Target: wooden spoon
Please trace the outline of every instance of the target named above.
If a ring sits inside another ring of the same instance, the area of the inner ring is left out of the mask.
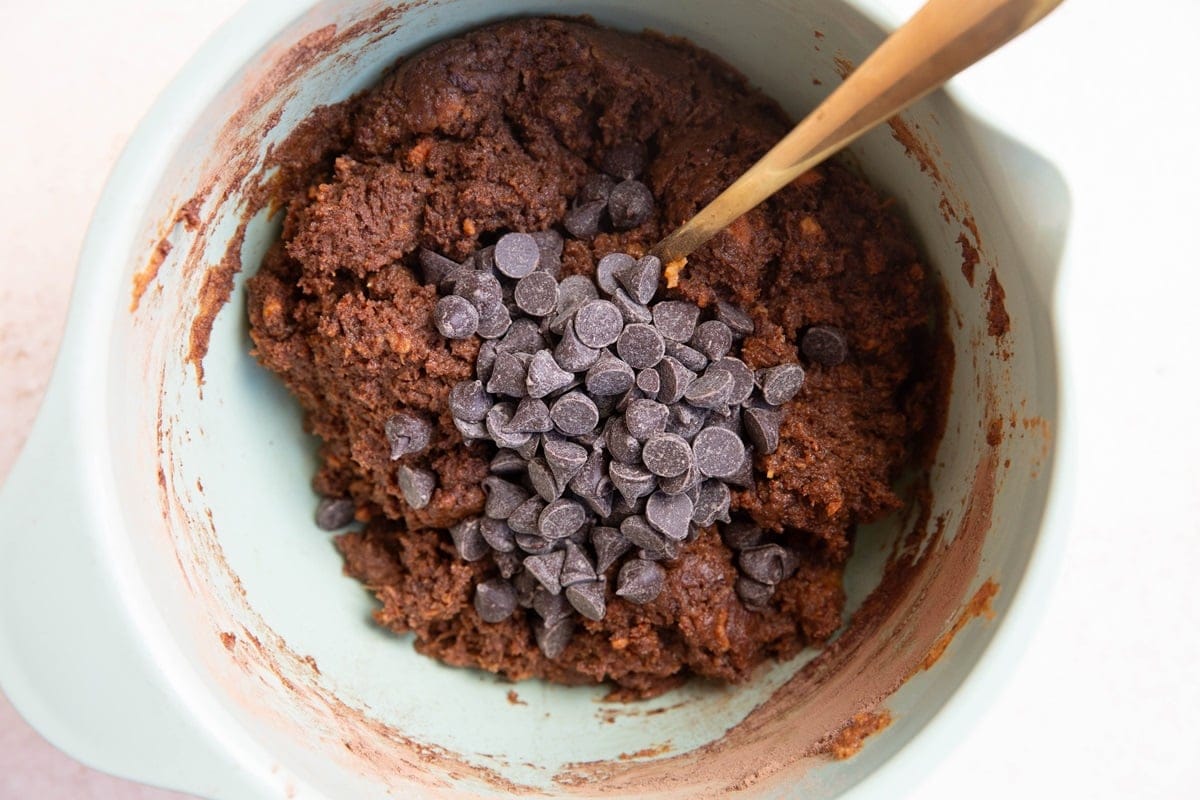
[[[1032,26],[1060,4],[1061,0],[929,0],[911,19],[893,33],[844,82],[761,159],[703,209],[652,249],[665,265],[669,286],[674,286],[687,255],[760,202],[879,123],[891,117]]]

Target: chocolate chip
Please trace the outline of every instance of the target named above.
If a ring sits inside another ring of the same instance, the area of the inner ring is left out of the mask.
[[[728,372],[733,379],[734,383],[727,403],[734,405],[740,404],[746,401],[753,392],[755,384],[754,375],[747,365],[739,359],[731,357],[725,357],[713,361],[709,367],[709,371],[720,370]]]
[[[571,372],[578,372],[586,370],[596,363],[600,356],[600,350],[586,345],[578,339],[573,323],[569,321],[554,351],[554,357],[560,367]]]
[[[639,465],[631,465],[614,462],[609,465],[608,474],[613,485],[626,501],[632,501],[649,494],[654,490],[655,484],[654,474]]]
[[[449,407],[453,416],[468,422],[480,422],[484,420],[492,404],[490,398],[485,391],[481,381],[461,381],[452,388],[449,394]]]
[[[690,346],[674,342],[666,342],[666,355],[673,357],[689,370],[695,373],[701,372],[708,366],[708,360],[706,356]]]
[[[515,353],[522,353],[531,355],[546,346],[546,342],[540,333],[538,324],[530,319],[521,318],[513,321],[506,333],[497,343],[497,352],[504,351]],[[539,275],[544,275],[544,273],[535,273]]]
[[[625,253],[614,252],[603,256],[596,265],[596,282],[601,292],[607,295],[611,295],[616,292],[619,286],[616,276],[634,266],[635,258]]]
[[[667,432],[679,435],[686,440],[691,441],[704,426],[708,412],[684,402],[676,402],[670,406],[670,413],[667,426]]]
[[[700,486],[699,492],[694,505],[692,520],[698,527],[708,527],[719,520],[728,521],[728,516],[731,498],[730,491],[727,485],[720,480],[710,479],[704,481]]]
[[[597,451],[593,451],[587,457],[584,464],[579,471],[568,483],[570,489],[582,498],[594,495],[600,482],[605,476],[603,455]]]
[[[687,342],[695,333],[700,311],[699,307],[692,303],[681,301],[664,301],[656,304],[652,310],[654,325],[665,339],[680,342]]]
[[[550,416],[556,428],[562,433],[569,436],[582,434],[590,431],[599,423],[599,412],[594,402],[586,394],[576,391],[572,391],[556,399],[551,407]]]
[[[736,472],[732,475],[724,477],[723,480],[732,487],[751,489],[755,486],[753,470],[753,460],[751,450],[746,450],[741,463]]]
[[[650,526],[667,537],[680,542],[687,537],[693,511],[693,502],[685,495],[680,494],[672,496],[661,492],[656,492],[647,499],[645,517]]]
[[[605,437],[608,450],[613,460],[627,465],[640,466],[641,462],[641,442],[630,433],[623,418],[617,417],[610,417],[605,430]]]
[[[626,324],[631,324],[635,323],[648,324],[652,322],[652,312],[648,307],[637,302],[621,287],[617,288],[610,296],[611,302],[619,309]]]
[[[537,241],[527,233],[510,233],[500,237],[495,246],[494,257],[496,267],[501,273],[511,278],[518,279],[531,274],[538,266],[541,254]]]
[[[760,378],[762,395],[764,400],[771,405],[778,406],[785,404],[792,399],[803,385],[805,378],[804,368],[797,364],[783,364],[762,371]]]
[[[568,587],[574,584],[597,579],[597,572],[582,550],[576,543],[568,541],[564,547],[565,556],[564,563],[560,577],[561,586]]]
[[[540,590],[544,591],[535,578],[527,571],[523,569],[514,575],[511,581],[517,594],[517,601],[519,606],[523,608],[531,608],[536,592]]]
[[[582,500],[595,515],[602,519],[606,519],[612,514],[614,502],[614,492],[612,482],[605,476],[591,489],[584,493],[575,493]]]
[[[724,406],[713,411],[706,421],[706,427],[723,428],[742,438],[741,409],[737,406]]]
[[[652,301],[657,291],[662,274],[661,262],[656,256],[648,255],[637,260],[630,266],[616,274],[617,280],[633,300],[642,305],[647,305]]]
[[[525,379],[525,389],[530,397],[542,398],[570,384],[573,379],[572,373],[564,370],[560,367],[549,350],[541,350],[533,354]]]
[[[404,456],[421,452],[429,446],[433,430],[432,423],[407,411],[401,411],[389,418],[384,424],[384,435],[390,447],[390,459],[396,460]]]
[[[522,565],[523,557],[514,551],[513,552],[493,551],[492,557],[500,573],[501,577],[508,579],[514,576],[523,569]]]
[[[601,580],[592,581],[573,584],[565,589],[565,596],[571,604],[582,616],[595,621],[602,620],[606,612],[605,593],[605,581]]]
[[[436,484],[436,476],[428,470],[422,469],[415,469],[403,464],[397,468],[397,481],[406,502],[411,508],[418,510],[425,508],[431,500]]]
[[[750,522],[740,520],[725,525],[721,532],[724,543],[729,547],[736,550],[740,550],[757,546],[762,542],[763,534],[761,528]]]
[[[576,204],[598,201],[607,202],[616,183],[610,176],[602,174],[590,174],[584,181],[575,198]]]
[[[668,406],[653,400],[639,398],[631,401],[626,408],[624,419],[625,426],[629,433],[637,439],[643,441],[647,440],[657,434],[665,432],[669,413]]]
[[[491,245],[477,250],[469,261],[473,260],[476,270],[489,273],[495,274],[495,246]]]
[[[503,428],[504,433],[539,433],[551,430],[553,426],[549,413],[549,408],[543,400],[527,397],[521,400],[510,420]]]
[[[529,498],[529,493],[522,487],[496,476],[488,476],[481,482],[486,495],[485,510],[486,516],[496,519],[508,519],[517,508]]]
[[[659,483],[659,489],[665,494],[674,496],[688,493],[702,481],[704,477],[693,464],[689,469],[680,475],[668,478],[660,478]]]
[[[659,402],[667,404],[673,404],[679,401],[697,376],[672,356],[665,356],[656,367],[656,374],[659,387],[657,391]]]
[[[724,478],[736,473],[742,462],[745,454],[744,444],[736,434],[724,428],[708,427],[701,431],[695,438],[692,445],[696,464],[700,471],[708,477]]]
[[[604,172],[613,177],[623,180],[628,180],[640,177],[646,166],[647,158],[646,146],[640,142],[626,142],[614,146],[605,152],[601,160],[601,167]]]
[[[611,302],[598,299],[583,304],[575,313],[574,328],[576,335],[583,344],[595,348],[602,348],[615,343],[622,330],[624,323],[620,310]]]
[[[477,585],[474,598],[474,606],[481,619],[488,623],[497,623],[509,618],[517,607],[517,594],[513,586],[503,579],[490,579]]]
[[[613,227],[618,230],[627,230],[638,226],[649,220],[654,211],[654,198],[649,189],[639,181],[630,179],[622,181],[612,191],[608,200],[608,211]]]
[[[572,275],[563,279],[559,285],[559,302],[556,308],[557,314],[572,317],[576,310],[585,303],[598,298],[598,292],[595,284],[590,277],[582,275]],[[554,331],[561,334],[561,329]]]
[[[666,572],[664,568],[655,562],[639,559],[633,559],[624,564],[618,574],[617,581],[616,595],[636,604],[646,604],[657,598],[665,586]]]
[[[774,591],[774,587],[741,575],[735,583],[735,591],[745,604],[752,607],[763,607],[767,605]]]
[[[513,449],[523,458],[527,460],[532,459],[536,454],[540,442],[539,437],[530,434],[526,440],[514,446]],[[505,436],[528,436],[525,434],[505,434]]]
[[[556,440],[548,440],[543,443],[543,451],[547,463],[552,472],[559,487],[566,487],[570,481],[580,472],[587,460],[587,450],[582,446],[573,442]]]
[[[354,501],[347,498],[338,498],[324,497],[318,503],[315,520],[318,527],[326,531],[335,531],[346,527],[354,521],[356,509]]]
[[[479,519],[469,519],[452,526],[449,531],[456,550],[461,558],[469,562],[477,561],[485,556],[489,551],[488,545],[481,535]]]
[[[501,475],[518,475],[524,472],[526,461],[513,451],[506,449],[499,449],[489,464],[489,470],[492,474]]]
[[[489,437],[486,427],[483,423],[475,422],[471,422],[454,417],[453,421],[456,428],[460,433],[464,440],[485,439]]]
[[[539,247],[539,256],[538,270],[546,272],[557,279],[561,266],[561,259],[564,243],[562,236],[554,230],[543,231],[530,233]]]
[[[480,520],[480,531],[482,536],[492,549],[502,552],[510,552],[516,549],[514,533],[508,524],[503,520],[494,519],[486,517]]]
[[[617,491],[615,495],[612,515],[606,522],[610,524],[618,524],[626,518],[635,515],[640,515],[644,512],[645,504],[645,496],[627,497]],[[654,490],[654,479],[651,475],[645,492],[646,496]]]
[[[538,521],[541,513],[547,504],[539,495],[534,495],[517,506],[507,518],[508,525],[515,533],[529,535],[536,535],[538,530]]]
[[[477,379],[485,383],[489,380],[493,368],[496,355],[498,351],[498,343],[493,340],[486,340],[481,343],[476,360],[476,375]]]
[[[698,325],[691,338],[690,345],[711,360],[716,360],[725,356],[731,350],[733,339],[732,331],[726,324],[717,320],[709,320]]]
[[[648,399],[656,399],[662,387],[661,379],[658,371],[654,368],[646,368],[637,373],[635,384],[639,390],[646,394]],[[663,362],[660,361],[658,368],[662,367]]]
[[[632,368],[639,369],[654,367],[664,356],[664,339],[652,326],[641,323],[635,323],[626,326],[616,341],[617,354]]]
[[[538,620],[534,625],[534,634],[539,648],[547,659],[556,659],[563,653],[570,642],[574,632],[574,623],[569,619],[563,619],[550,626]]]
[[[566,619],[572,615],[573,609],[563,594],[552,594],[540,585],[533,591],[532,608],[548,624],[553,624]]]
[[[590,536],[592,547],[597,559],[596,570],[601,574],[605,573],[615,562],[633,546],[618,529],[604,526],[596,526],[591,529]]]
[[[779,444],[781,419],[779,411],[752,407],[743,409],[742,414],[742,419],[747,438],[759,453],[768,454],[775,452]]]
[[[489,272],[484,272],[476,270],[464,270],[456,274],[453,296],[458,296],[468,301],[481,315],[486,307],[491,306],[502,305],[503,292],[500,284],[496,277]]]
[[[502,351],[497,354],[494,366],[486,387],[487,392],[494,395],[500,395],[516,398],[524,397],[526,393],[525,385],[527,373],[526,369],[519,358],[514,353]]]
[[[727,404],[734,387],[734,377],[726,370],[714,370],[710,368],[705,374],[693,381],[684,392],[685,399],[694,406],[706,409],[714,409]]]
[[[547,272],[536,271],[520,279],[514,289],[514,302],[521,311],[533,317],[543,317],[552,313],[556,309],[558,285],[554,277]]]
[[[514,538],[518,547],[524,552],[531,555],[545,555],[556,549],[557,543],[539,535],[533,534],[516,534]]]
[[[586,511],[577,501],[561,498],[549,503],[541,513],[538,524],[538,530],[541,535],[552,540],[565,539],[582,527],[586,520]]]
[[[634,382],[633,368],[604,350],[597,362],[589,369],[586,375],[586,386],[589,392],[594,395],[603,396],[622,395],[632,387]]]
[[[692,463],[692,449],[682,437],[668,433],[659,433],[648,439],[643,446],[642,459],[647,469],[652,473],[661,477],[673,477],[686,472]]]
[[[847,356],[848,348],[845,335],[838,329],[827,326],[813,326],[804,333],[801,340],[801,350],[806,358],[824,366],[835,366],[841,364]]]
[[[537,494],[548,503],[559,498],[562,493],[562,488],[558,483],[549,467],[544,460],[537,458],[528,460],[527,469],[530,483]]]
[[[638,514],[627,518],[621,522],[620,529],[621,534],[632,544],[642,549],[655,549],[661,547],[661,535],[652,529],[646,519]]]
[[[602,218],[606,209],[607,202],[603,200],[598,200],[581,203],[569,210],[565,216],[563,222],[564,228],[573,236],[580,239],[589,239],[595,236],[600,230]]]
[[[446,281],[462,266],[456,262],[429,249],[421,248],[418,259],[421,267],[424,284],[439,286],[445,285]]]
[[[748,336],[754,333],[755,327],[753,320],[746,312],[734,305],[722,300],[718,300],[716,312],[717,319],[728,326],[734,334],[740,337]]]
[[[507,307],[502,302],[498,301],[484,306],[479,310],[479,322],[476,334],[485,339],[497,339],[503,336],[509,329],[512,322],[511,315]]]
[[[749,577],[764,584],[776,585],[786,576],[786,568],[790,560],[785,550],[776,543],[743,548],[739,554],[738,561],[739,568]]]
[[[561,590],[560,576],[565,558],[565,552],[561,550],[555,550],[544,554],[533,555],[525,559],[524,564],[526,571],[533,575],[544,588],[552,594],[558,594]]]

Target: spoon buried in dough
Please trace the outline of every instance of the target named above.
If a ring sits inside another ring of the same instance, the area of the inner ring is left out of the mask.
[[[885,40],[841,85],[764,156],[715,199],[652,249],[664,263],[669,287],[675,284],[688,255],[725,227],[803,173],[816,166],[868,130],[891,117],[1032,26],[1060,4],[1061,0],[929,0],[914,16]]]

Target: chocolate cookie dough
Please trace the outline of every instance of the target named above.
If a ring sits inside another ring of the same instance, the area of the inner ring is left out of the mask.
[[[840,624],[843,570],[857,526],[900,506],[890,484],[934,432],[933,295],[915,248],[885,199],[837,162],[810,172],[735,223],[690,259],[677,287],[658,298],[693,302],[743,338],[740,357],[753,370],[803,364],[804,384],[782,407],[778,430],[767,417],[747,424],[746,441],[757,442],[752,486],[731,491],[729,524],[714,516],[667,562],[632,561],[628,576],[576,599],[578,609],[603,604],[603,618],[579,617],[570,641],[550,641],[506,587],[520,565],[496,547],[500,532],[467,531],[485,512],[485,482],[507,452],[485,438],[487,408],[458,385],[474,380],[477,362],[497,357],[487,329],[504,323],[439,301],[438,277],[511,233],[564,232],[559,292],[580,274],[631,297],[648,290],[610,254],[639,255],[712,198],[772,145],[790,126],[782,112],[717,59],[683,43],[558,20],[520,20],[485,28],[439,44],[397,66],[379,86],[338,106],[318,110],[276,154],[288,196],[282,235],[249,285],[249,313],[256,356],[288,385],[306,411],[307,427],[323,441],[315,488],[326,498],[351,500],[364,529],[337,537],[348,571],[379,597],[378,623],[415,634],[418,650],[451,664],[568,683],[613,681],[623,697],[653,696],[692,674],[739,682],[766,658],[786,658],[829,637]],[[659,337],[666,355],[687,368],[729,350],[720,328],[701,322],[687,342]],[[496,270],[523,281],[539,274],[525,238],[490,251]],[[701,403],[712,386],[675,386],[673,372],[634,370],[636,383]],[[547,396],[566,387],[557,362],[522,365]],[[612,335],[609,308],[597,305],[585,334],[597,345]],[[617,571],[628,556],[593,536],[591,556]],[[791,575],[758,596],[752,575],[771,579],[785,547]],[[537,278],[513,292],[516,308],[546,304]],[[697,325],[683,306],[663,308],[658,330]],[[636,334],[612,346],[630,366],[646,355]],[[762,389],[786,398],[797,375],[773,373]],[[624,380],[610,363],[596,381]],[[626,185],[638,173],[649,195]],[[732,444],[711,435],[714,454]]]

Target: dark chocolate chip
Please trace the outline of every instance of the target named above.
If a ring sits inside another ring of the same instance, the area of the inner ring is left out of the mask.
[[[687,537],[693,511],[693,503],[686,495],[680,494],[672,496],[661,492],[656,492],[647,499],[645,514],[646,520],[653,528],[669,538],[680,541]]]
[[[483,538],[494,550],[502,552],[511,552],[516,548],[514,533],[508,524],[503,520],[494,519],[486,517],[480,520],[480,531]]]
[[[680,342],[687,342],[696,332],[700,311],[699,307],[692,303],[683,301],[664,301],[656,304],[652,309],[653,321],[655,327],[665,339]]]
[[[614,461],[627,465],[640,466],[641,462],[641,442],[630,433],[623,418],[619,417],[610,417],[605,430],[605,437],[608,451]]]
[[[523,608],[528,608],[532,607],[535,593],[542,588],[535,578],[527,571],[523,569],[514,575],[511,581],[517,593],[517,601],[519,606]]]
[[[418,510],[423,509],[429,504],[436,486],[436,477],[431,471],[424,469],[415,469],[403,464],[397,468],[397,481],[406,502],[411,508]]]
[[[449,394],[449,407],[453,416],[468,422],[483,422],[492,404],[491,399],[485,391],[482,382],[476,380],[459,382],[452,388]]]
[[[639,398],[631,401],[625,410],[624,421],[625,427],[632,436],[641,441],[645,441],[657,434],[665,432],[669,413],[668,407],[662,403],[652,400]]]
[[[744,444],[738,435],[724,428],[708,427],[696,435],[692,445],[696,465],[703,474],[710,477],[725,478],[736,473],[741,465],[745,454]]]
[[[539,518],[538,527],[539,533],[546,538],[553,540],[565,539],[581,528],[585,523],[587,514],[583,506],[573,500],[561,498],[549,503],[542,512]]]
[[[712,362],[709,367],[709,371],[720,370],[728,372],[733,379],[734,383],[729,396],[728,403],[732,405],[737,405],[746,401],[754,391],[755,383],[754,375],[747,365],[738,358],[730,357],[723,357]]]
[[[632,388],[634,381],[634,373],[632,368],[624,362],[604,351],[597,362],[589,369],[586,375],[586,387],[592,395],[602,396],[622,395]]]
[[[711,320],[698,324],[689,344],[703,354],[710,360],[716,360],[725,357],[732,347],[733,339],[732,330],[724,323],[717,320]]]
[[[586,581],[593,581],[597,579],[597,572],[579,545],[569,540],[564,547],[565,557],[560,579],[561,585],[565,587]]]
[[[721,532],[724,543],[732,549],[739,550],[758,546],[763,541],[763,532],[758,526],[750,522],[740,520],[724,525]]]
[[[592,174],[585,179],[575,198],[576,205],[590,202],[601,201],[607,203],[612,190],[616,185],[616,181],[607,175],[601,174]]]
[[[720,299],[717,304],[716,316],[718,320],[727,325],[735,335],[741,337],[748,336],[754,333],[755,327],[753,320],[747,313],[738,307]]]
[[[356,509],[354,501],[347,498],[339,498],[323,497],[318,504],[315,519],[318,527],[326,531],[335,531],[346,527],[354,521]]]
[[[454,418],[453,421],[456,428],[460,433],[464,440],[485,439],[489,437],[486,427],[483,423],[468,421]]]
[[[632,502],[653,492],[655,485],[655,479],[653,474],[642,466],[623,464],[619,462],[614,462],[609,465],[608,475],[614,487],[623,497],[627,501]]]
[[[791,400],[801,388],[805,379],[804,369],[798,364],[783,364],[765,370],[760,374],[762,397],[770,405],[779,406]]]
[[[724,482],[714,479],[704,480],[700,486],[698,495],[695,502],[692,519],[695,524],[700,527],[708,527],[718,521],[728,521],[731,496],[729,488]]]
[[[641,559],[634,559],[625,563],[618,573],[616,595],[636,604],[646,604],[657,598],[665,586],[666,572],[662,566],[654,562]]]
[[[454,295],[466,299],[481,315],[486,307],[501,305],[503,296],[502,288],[497,278],[489,272],[474,270],[467,270],[456,273],[455,278]]]
[[[668,478],[659,478],[659,489],[665,494],[674,496],[688,493],[702,481],[704,477],[693,464],[689,469],[680,475]]]
[[[476,360],[476,375],[477,379],[486,384],[490,377],[493,368],[496,355],[498,351],[498,343],[493,340],[486,340],[481,343]]]
[[[576,583],[566,588],[565,593],[566,598],[577,611],[586,618],[597,621],[603,619],[606,611],[605,594],[605,580],[595,580],[587,582]]]
[[[591,431],[599,423],[599,413],[594,401],[582,392],[572,391],[556,399],[551,407],[550,415],[555,427],[562,433],[568,436],[578,435]]]
[[[801,340],[801,351],[806,358],[824,366],[835,366],[841,364],[849,353],[845,335],[839,329],[827,326],[813,326],[804,333]]]
[[[574,324],[575,334],[584,345],[594,348],[602,348],[615,343],[623,328],[624,322],[620,310],[611,302],[598,299],[582,304],[575,313]]]
[[[597,559],[596,569],[599,574],[603,574],[623,555],[633,546],[618,529],[604,526],[596,526],[591,529],[590,534],[591,543]]]
[[[714,409],[728,404],[730,396],[734,389],[734,377],[728,370],[715,370],[710,368],[688,386],[684,393],[684,398],[695,407],[706,409]]]
[[[601,481],[605,476],[604,458],[601,452],[593,450],[588,456],[580,470],[568,483],[570,489],[581,497],[594,496]]]
[[[658,395],[662,387],[661,379],[657,368],[646,368],[639,371],[634,382],[637,388],[645,394],[648,399],[658,399]],[[663,362],[660,361],[658,368],[662,367]]]
[[[634,265],[635,259],[626,253],[613,252],[603,256],[596,265],[596,282],[601,292],[607,295],[611,295],[616,292],[619,287],[617,276]]]
[[[669,405],[676,403],[681,399],[696,377],[695,373],[688,369],[675,358],[671,356],[665,356],[655,368],[659,386],[658,393],[658,401]]]
[[[648,307],[637,302],[620,286],[610,296],[611,302],[619,309],[626,324],[631,324],[635,323],[648,324],[652,322],[652,312]]]
[[[725,428],[741,438],[743,431],[739,406],[724,406],[713,411],[706,421],[706,427]]]
[[[573,621],[569,619],[563,619],[550,626],[539,620],[534,625],[534,634],[539,648],[547,659],[556,659],[565,651],[573,635],[575,626]]]
[[[527,233],[509,233],[501,237],[495,245],[494,258],[497,269],[503,274],[511,278],[518,279],[531,274],[538,266],[541,254],[537,241]]]
[[[562,488],[558,483],[546,462],[538,457],[528,460],[527,469],[530,483],[537,494],[548,503],[559,498],[562,493]]]
[[[739,554],[738,563],[741,570],[749,577],[762,583],[774,585],[780,582],[786,575],[786,567],[790,560],[784,548],[776,544],[767,544],[744,548]]]
[[[751,607],[763,607],[767,605],[774,591],[774,587],[744,576],[740,576],[735,583],[735,591],[745,604]]]
[[[549,350],[541,350],[533,354],[525,379],[525,390],[530,397],[542,398],[569,385],[573,379],[573,374],[561,368]]]
[[[497,339],[505,335],[512,323],[510,311],[502,302],[497,302],[483,306],[480,311],[477,334],[484,339]]]
[[[539,433],[551,430],[553,426],[549,413],[549,408],[543,400],[527,397],[521,400],[508,423],[503,428],[504,433]]]
[[[481,619],[488,623],[497,623],[509,618],[517,607],[517,592],[510,583],[501,579],[490,579],[477,585],[474,600],[474,606]]]
[[[515,410],[515,404],[507,402],[495,404],[484,420],[489,437],[499,446],[517,450],[526,444],[532,439],[532,435],[527,433],[506,433],[504,429],[508,424]]]
[[[665,344],[661,334],[651,326],[643,323],[635,323],[626,326],[617,339],[616,346],[618,356],[634,369],[642,369],[656,366],[665,353]]]
[[[517,546],[524,552],[531,555],[545,555],[556,549],[557,543],[546,538],[535,534],[516,534],[515,539]]]
[[[662,274],[661,262],[656,256],[648,255],[639,259],[625,269],[616,274],[617,280],[628,293],[629,297],[641,305],[647,305],[652,301],[657,291]]]
[[[741,464],[734,474],[723,478],[726,483],[732,487],[751,489],[755,487],[753,468],[753,459],[751,450],[747,449],[744,456]]]
[[[643,462],[648,470],[655,475],[668,478],[679,475],[687,471],[692,464],[692,449],[688,442],[678,435],[667,433],[659,433],[648,439],[643,446],[642,456]]]
[[[515,354],[522,353],[530,355],[546,347],[546,342],[539,330],[538,324],[532,320],[522,318],[513,321],[508,330],[497,343],[497,351],[507,351]],[[536,273],[543,276],[545,273]]]
[[[666,342],[666,355],[675,358],[686,368],[694,373],[702,372],[708,366],[708,358],[702,353],[687,345],[675,342]]]
[[[561,550],[555,550],[544,554],[532,555],[525,559],[524,564],[526,571],[533,575],[546,590],[553,594],[558,594],[561,590],[560,576],[566,553]]]
[[[423,418],[407,411],[401,411],[389,418],[384,424],[384,436],[390,447],[390,459],[396,460],[404,456],[421,452],[429,446],[433,430],[432,424]]]
[[[587,460],[587,450],[582,446],[573,442],[558,440],[546,440],[543,444],[543,452],[547,463],[553,474],[560,489],[565,488],[572,479],[580,472]]]
[[[742,419],[747,439],[756,449],[759,453],[768,454],[775,452],[779,444],[781,417],[780,412],[770,409],[750,407],[742,410]]]
[[[569,210],[565,216],[563,222],[564,228],[573,236],[580,239],[589,239],[593,237],[599,232],[607,204],[605,200],[597,200],[582,203]]]
[[[533,592],[532,608],[548,624],[553,624],[569,618],[574,611],[563,593],[553,594],[540,585]]]
[[[449,531],[456,550],[461,558],[469,562],[481,559],[489,552],[489,547],[481,535],[480,522],[476,517],[461,522],[451,527]]]
[[[635,546],[648,550],[654,550],[663,549],[662,536],[651,527],[644,517],[635,515],[627,518],[621,522],[620,531],[625,538]]]
[[[647,153],[645,145],[640,142],[626,142],[614,146],[605,152],[601,160],[601,169],[610,176],[622,180],[629,180],[640,177],[646,166],[647,160]]]
[[[554,230],[545,230],[547,231],[534,232],[530,234],[538,245],[540,254],[538,270],[549,273],[553,277],[558,277],[561,266],[561,259],[564,243],[562,236]]]
[[[517,508],[529,498],[529,494],[524,488],[497,476],[490,475],[482,480],[482,486],[486,494],[485,511],[486,516],[496,519],[508,519]]]
[[[538,521],[541,513],[547,503],[540,496],[534,495],[517,506],[507,519],[508,526],[517,534],[536,535],[538,530]]]
[[[499,449],[489,464],[489,470],[492,474],[501,475],[520,475],[525,471],[526,461],[513,451],[506,449]]]
[[[630,179],[623,181],[613,188],[608,200],[608,214],[614,228],[618,230],[627,230],[637,227],[650,219],[654,209],[654,198],[649,189],[639,181]]]
[[[514,289],[514,302],[521,311],[533,317],[543,317],[553,313],[557,305],[557,298],[558,284],[554,277],[547,272],[536,271],[520,279]]]
[[[573,322],[568,322],[554,351],[554,358],[563,369],[572,372],[580,372],[586,370],[598,361],[601,350],[585,345],[577,336]]]
[[[480,249],[475,252],[472,257],[476,270],[495,274],[495,246],[491,245]]]
[[[430,250],[422,248],[419,253],[419,263],[421,267],[423,280],[426,285],[443,286],[457,270],[461,268],[460,264],[442,255]]]
[[[576,310],[585,303],[598,298],[598,292],[595,284],[590,277],[582,275],[572,275],[563,279],[559,284],[558,301],[556,308],[554,332],[561,334],[566,322],[572,318]],[[557,324],[559,319],[565,317],[561,324]]]
[[[501,576],[506,579],[510,579],[523,569],[522,565],[523,557],[516,552],[514,547],[514,552],[493,551],[492,556],[493,560],[496,564]]]
[[[517,445],[513,448],[520,456],[526,460],[532,459],[536,454],[540,441],[539,437],[530,434],[527,440]],[[525,434],[505,434],[508,436],[522,436]]]
[[[690,442],[703,427],[708,415],[707,411],[695,407],[685,402],[676,402],[670,406],[670,414],[667,426],[667,432],[676,434]]]

